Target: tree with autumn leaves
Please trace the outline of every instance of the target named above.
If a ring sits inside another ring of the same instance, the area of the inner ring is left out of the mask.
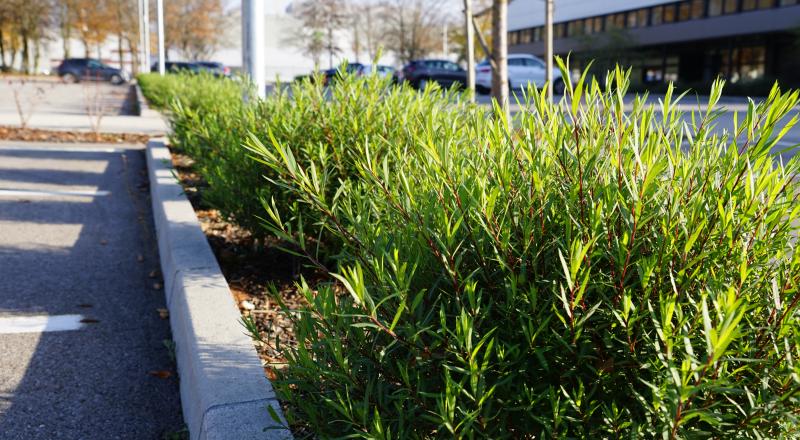
[[[42,46],[47,41],[61,39],[65,58],[78,56],[99,57],[100,50],[112,37],[117,45],[115,52],[121,66],[129,53],[135,70],[140,63],[138,0],[0,0],[0,70],[7,71],[13,66],[21,66],[21,70],[26,73],[37,71]],[[167,47],[177,51],[186,58],[200,59],[211,55],[221,44],[227,21],[221,0],[170,0],[165,3],[166,28],[165,37]],[[83,48],[82,53],[72,53],[70,45],[71,40],[81,41]],[[155,10],[154,0],[147,0],[152,2],[151,11]]]

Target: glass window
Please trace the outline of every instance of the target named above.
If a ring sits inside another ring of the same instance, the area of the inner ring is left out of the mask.
[[[663,7],[661,6],[656,6],[651,9],[651,11],[650,22],[651,26],[656,26],[662,24],[663,11]]]
[[[518,32],[514,31],[515,32],[510,32],[508,36],[508,44],[513,45],[515,45],[519,43]]]
[[[537,42],[542,40],[542,28],[540,27],[538,27],[533,29],[533,41]]]
[[[615,19],[614,17],[615,25],[619,28],[623,28],[625,27],[626,15],[625,13],[617,13],[619,14],[615,14]]]
[[[780,0],[780,6],[789,6],[798,4],[798,0]]]
[[[774,0],[758,0],[758,8],[761,9],[765,9],[772,8],[776,5],[775,4]]]
[[[508,65],[511,66],[524,66],[525,64],[523,60],[519,58],[509,58],[508,61]]]
[[[724,5],[724,12],[725,14],[729,14],[736,13],[738,8],[738,0],[725,0]]]
[[[723,0],[709,0],[708,11],[708,15],[711,17],[718,16],[722,14]]]
[[[565,27],[564,23],[559,23],[554,26],[554,34],[553,38],[563,38],[565,35]]]
[[[599,33],[602,32],[603,28],[603,21],[602,17],[596,17],[595,16],[593,25],[594,31],[595,33]]]
[[[626,23],[626,27],[629,28],[634,28],[638,27],[637,20],[637,14],[635,11],[631,11],[627,13]]]
[[[589,18],[584,21],[584,24],[583,33],[588,35],[593,33],[593,19]]]
[[[699,19],[704,17],[705,13],[705,0],[692,0],[691,5],[691,19]]]
[[[663,11],[663,22],[666,23],[671,23],[675,21],[676,19],[676,10],[675,5],[665,5]]]
[[[645,8],[644,8],[637,11],[637,20],[639,27],[646,27],[648,24],[648,14],[649,10]]]
[[[743,11],[747,11],[755,9],[756,5],[756,0],[742,0],[742,9]]]
[[[606,16],[605,17],[605,28],[606,30],[610,30],[616,27],[614,21],[614,16],[612,15],[608,15]]]
[[[688,0],[679,4],[678,11],[678,21],[685,21],[689,19],[691,14],[691,5]]]

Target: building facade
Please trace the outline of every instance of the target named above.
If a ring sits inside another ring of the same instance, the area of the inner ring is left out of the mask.
[[[730,84],[764,89],[777,79],[785,87],[800,87],[800,0],[690,0],[678,1],[648,0],[555,0],[554,31],[554,53],[564,56],[571,53],[571,67],[581,68],[591,60],[595,60],[595,70],[606,69],[618,63],[632,69],[631,78],[632,84],[650,88],[670,81],[696,88],[706,87],[717,77],[725,78]],[[516,0],[509,5],[509,44],[511,53],[532,53],[540,56],[544,54],[544,7],[542,2]]]

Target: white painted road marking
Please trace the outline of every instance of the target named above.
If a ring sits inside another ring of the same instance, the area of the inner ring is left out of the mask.
[[[0,145],[0,151],[30,151],[53,152],[66,152],[89,153],[121,153],[126,151],[124,149],[112,148],[75,147],[55,147],[33,146],[8,146]]]
[[[85,325],[79,321],[85,318],[81,315],[67,315],[41,316],[24,316],[0,317],[0,334],[33,333],[64,331],[76,330],[81,328]]]
[[[110,194],[110,192],[105,190],[81,191],[49,191],[37,190],[15,189],[0,189],[0,197],[5,196],[22,197],[48,197],[71,196],[83,196],[87,197],[106,196]]]

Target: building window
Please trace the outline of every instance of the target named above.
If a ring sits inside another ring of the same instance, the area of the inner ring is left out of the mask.
[[[559,38],[564,38],[565,34],[565,24],[563,23],[559,23],[555,25],[554,26],[554,31],[553,29],[554,34],[553,39]]]
[[[732,14],[737,12],[738,8],[738,0],[725,0],[724,5],[724,13],[727,14]]]
[[[747,11],[754,10],[756,7],[756,0],[742,0],[742,9],[743,11]]]
[[[508,38],[508,44],[510,45],[514,45],[519,44],[519,33],[516,31],[514,31],[509,33]]]
[[[676,17],[676,9],[675,5],[665,5],[663,9],[663,22],[666,23],[671,23],[675,21]]]
[[[686,21],[690,19],[691,13],[691,5],[689,1],[685,1],[680,3],[678,9],[678,21]]]
[[[613,15],[609,15],[605,16],[605,28],[607,31],[612,29],[615,28],[614,20]]]
[[[543,41],[542,40],[542,27],[538,27],[533,29],[533,38],[535,42]]]
[[[758,0],[758,8],[761,9],[767,9],[772,8],[776,5],[774,0]]]
[[[593,25],[594,31],[594,33],[598,33],[602,32],[603,28],[603,21],[602,17],[595,17],[593,21],[594,21]]]
[[[691,19],[699,19],[704,17],[705,13],[705,0],[692,0],[691,5]]]
[[[656,26],[662,24],[663,20],[662,21],[663,13],[663,7],[661,6],[657,6],[652,8],[651,13],[651,24],[652,26]]]
[[[723,0],[709,0],[708,9],[708,16],[713,17],[721,15],[723,6]]]
[[[765,49],[762,45],[758,47],[754,47],[742,48],[739,55],[740,66],[739,73],[741,78],[746,81],[752,81],[763,77],[765,69]]]
[[[798,4],[798,0],[780,0],[780,6],[789,6]]]
[[[583,33],[587,35],[592,34],[593,32],[593,19],[591,18],[587,18],[584,22],[584,26]]]
[[[614,18],[615,24],[616,27],[621,29],[625,27],[626,15],[625,13],[617,13],[619,14],[615,14]]]
[[[637,21],[639,25],[639,27],[644,27],[648,26],[648,14],[649,10],[645,8],[644,8],[637,11]]]
[[[637,19],[637,15],[635,11],[631,11],[627,13],[626,26],[628,28],[634,28],[638,27]]]

